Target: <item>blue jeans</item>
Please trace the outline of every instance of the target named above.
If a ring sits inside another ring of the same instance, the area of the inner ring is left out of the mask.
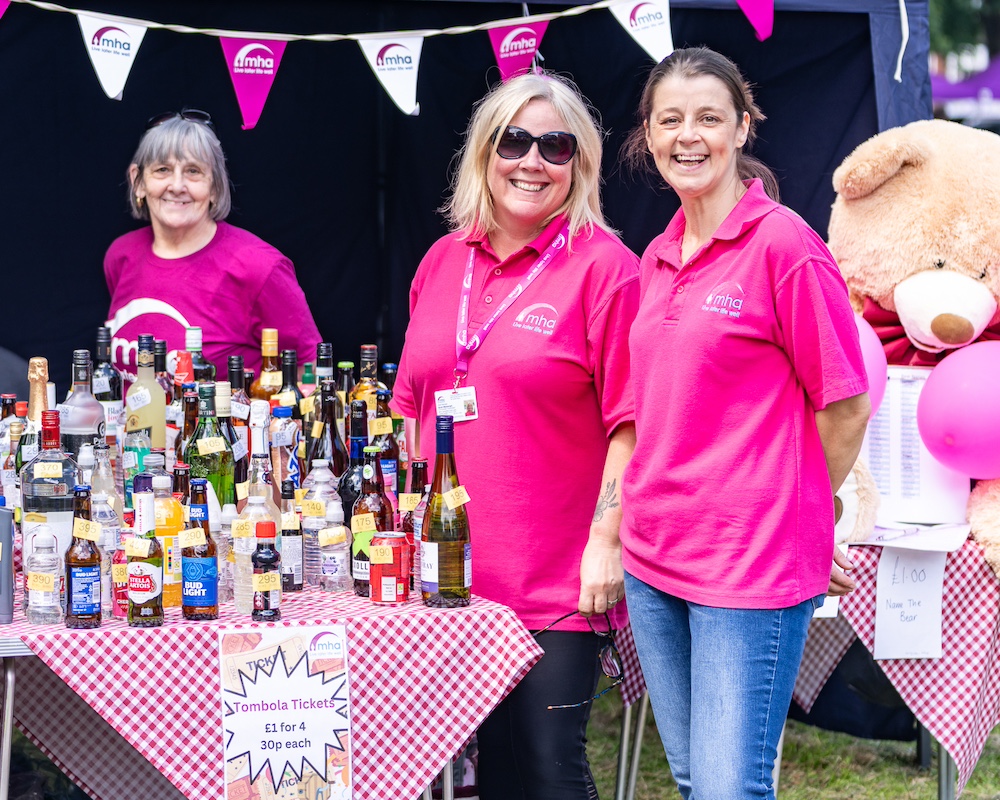
[[[626,573],[625,582],[632,630],[658,728],[674,779],[684,800],[744,800],[775,797],[771,778],[777,746],[788,710],[813,609],[822,601],[822,596],[788,608],[773,610],[726,609],[704,606],[668,595]]]

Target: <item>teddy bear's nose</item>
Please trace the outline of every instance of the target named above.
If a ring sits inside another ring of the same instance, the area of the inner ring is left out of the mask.
[[[943,344],[954,345],[964,344],[972,339],[975,334],[974,327],[970,321],[958,315],[947,313],[936,315],[931,324],[931,331]]]

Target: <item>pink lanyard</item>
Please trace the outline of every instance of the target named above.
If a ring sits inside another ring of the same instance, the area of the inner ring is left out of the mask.
[[[455,390],[468,373],[468,363],[472,353],[478,350],[498,320],[513,303],[543,271],[568,242],[569,226],[567,222],[532,267],[526,277],[514,287],[488,320],[472,338],[468,339],[468,322],[476,249],[471,246],[462,284],[456,332],[456,362],[454,386]]]

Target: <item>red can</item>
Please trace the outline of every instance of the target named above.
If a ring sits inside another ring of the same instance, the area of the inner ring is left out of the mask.
[[[409,600],[409,579],[410,571],[408,547],[404,534],[400,532],[380,532],[373,537],[369,550],[370,568],[370,595],[373,602],[380,604],[395,604]]]

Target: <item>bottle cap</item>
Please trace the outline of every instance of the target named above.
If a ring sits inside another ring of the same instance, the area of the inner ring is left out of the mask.
[[[82,444],[77,462],[80,467],[91,466],[96,463],[94,449],[94,445],[90,444]]]
[[[208,481],[204,478],[193,478],[190,482],[192,488],[199,487],[199,486],[204,487],[207,485]]]
[[[377,400],[383,400],[387,402],[392,399],[392,392],[387,389],[377,389],[375,393]]]
[[[186,381],[182,383],[182,390],[184,393],[191,392],[196,392],[198,385],[198,383],[194,381]]]
[[[150,452],[143,460],[144,470],[153,467],[163,468],[165,464],[165,456],[161,453]]]
[[[292,415],[292,408],[289,406],[281,406],[279,405],[272,409],[272,415],[277,418],[290,418]]]
[[[74,487],[74,493],[84,493],[82,492],[90,493],[92,487],[88,484],[75,484]]]
[[[174,465],[174,474],[182,473],[190,471],[190,465],[183,462],[177,461]]]
[[[86,366],[91,364],[91,358],[90,351],[85,349],[78,349],[73,351],[73,366]]]
[[[312,468],[314,469],[318,467],[329,467],[329,459],[314,459],[312,463]]]
[[[364,453],[376,454],[380,452],[381,448],[377,446],[372,445],[368,445],[363,448]]]
[[[261,341],[276,344],[278,340],[278,331],[274,328],[264,328],[261,332]]]
[[[217,381],[215,384],[215,392],[216,396],[231,397],[232,392],[231,383],[228,381]]]
[[[185,349],[188,351],[200,351],[202,348],[202,329],[199,327],[187,327],[185,334]]]
[[[236,370],[243,371],[244,367],[244,360],[242,355],[230,355],[228,358],[228,370]]]
[[[257,521],[255,528],[255,534],[257,538],[270,539],[276,538],[276,527],[273,520],[266,520],[264,521]]]
[[[103,326],[97,329],[97,343],[110,345],[112,337],[110,328]]]
[[[165,340],[160,340],[156,339],[158,340],[154,340],[154,356],[165,356],[167,352],[167,344]]]
[[[199,399],[214,399],[216,391],[215,384],[212,382],[205,382],[198,385],[198,395]]]
[[[327,502],[326,509],[325,519],[327,523],[331,523],[336,525],[343,524],[344,520],[344,514],[341,502]]]
[[[2,496],[0,496],[0,507],[6,507],[6,497]]]
[[[223,505],[221,513],[221,521],[223,525],[227,524],[231,524],[233,520],[237,519],[239,515],[235,504],[229,503]]]
[[[28,409],[28,405],[27,401],[17,401],[15,404],[15,416],[23,418],[27,416]]]
[[[34,543],[35,547],[54,547],[56,543],[55,537],[51,534],[46,525],[45,527],[37,529],[34,535]]]
[[[436,417],[436,433],[448,433],[453,431],[454,427],[453,420],[453,416],[449,415],[441,415]]]
[[[353,361],[341,361],[337,363],[338,369],[346,369],[350,370],[354,368],[355,365]]]
[[[139,334],[137,341],[137,351],[146,351],[152,354],[155,347],[155,337],[151,334]]]
[[[283,350],[281,354],[283,366],[292,366],[297,368],[298,363],[297,356],[297,351],[292,349]]]
[[[164,475],[155,475],[152,479],[151,483],[154,490],[159,489],[166,489],[168,490],[172,488],[172,480],[170,476]]]

